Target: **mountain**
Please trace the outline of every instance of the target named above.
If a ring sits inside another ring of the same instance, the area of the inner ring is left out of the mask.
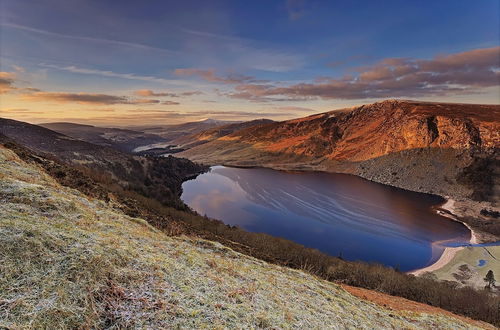
[[[133,126],[129,129],[137,130],[145,133],[154,134],[160,136],[166,140],[171,141],[181,137],[190,135],[219,126],[235,123],[239,123],[232,121],[226,121],[210,119],[173,125],[147,126]]]
[[[378,182],[420,192],[432,193],[455,199],[457,208],[462,207],[461,202],[476,201],[472,215],[485,221],[484,226],[493,218],[479,214],[485,208],[497,210],[500,196],[500,106],[389,100],[363,106],[339,110],[281,122],[266,123],[239,130],[183,152],[179,156],[207,164],[220,164],[240,166],[261,166],[279,169],[312,170],[353,174]],[[495,224],[493,229],[487,231],[500,236],[500,226]],[[464,209],[472,209],[468,203]]]
[[[433,103],[391,100],[364,106],[325,113],[287,121],[261,124],[237,131],[179,154],[193,160],[211,164],[221,163],[226,164],[283,168],[305,169],[352,173],[378,181],[416,190],[464,195],[470,193],[466,187],[458,188],[455,181],[458,174],[480,156],[492,158],[497,155],[500,144],[500,106]],[[448,184],[443,177],[454,182]]]
[[[175,145],[176,145],[180,148],[187,149],[209,142],[243,129],[249,127],[271,123],[274,121],[266,119],[256,119],[258,120],[247,121],[245,122],[228,124],[201,131],[201,132],[190,135],[183,136],[170,142]]]
[[[112,147],[121,151],[130,152],[136,148],[141,146],[165,142],[166,139],[154,134],[152,134],[126,129],[101,127],[63,122],[58,122],[54,123],[47,123],[38,125],[49,129],[74,138],[98,145]]]
[[[301,271],[274,265],[236,252],[220,244],[193,237],[172,237],[153,227],[141,218],[127,216],[121,212],[116,201],[107,203],[61,185],[37,164],[25,161],[11,150],[0,145],[0,272],[0,327],[8,329],[29,328],[39,329],[124,328],[323,328],[327,326],[343,328],[393,328],[464,329],[476,328],[495,329],[491,325],[461,317],[437,308],[382,294],[328,282]]]
[[[204,167],[193,163],[186,159],[167,157],[156,158],[135,156],[112,148],[93,144],[73,138],[40,126],[13,120],[0,118],[0,134],[20,145],[49,158],[54,158],[64,163],[91,173],[95,177],[103,177],[110,185],[115,184],[148,197],[152,197],[165,204],[181,208],[185,207],[179,197],[181,193],[181,183],[187,178],[204,171]]]

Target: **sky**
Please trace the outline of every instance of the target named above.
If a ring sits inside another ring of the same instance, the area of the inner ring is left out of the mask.
[[[259,118],[282,120],[394,98],[433,101],[500,104],[500,9],[498,0],[408,0],[404,1],[264,0],[246,1],[226,0],[197,1],[187,0],[108,1],[100,0],[0,0],[0,116],[35,123],[63,121],[109,126],[173,124],[210,118],[222,120],[249,120]]]

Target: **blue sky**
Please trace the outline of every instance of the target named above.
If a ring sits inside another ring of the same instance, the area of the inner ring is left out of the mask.
[[[120,125],[142,122],[168,123],[213,118],[239,120],[258,118],[285,119],[388,98],[400,98],[479,103],[499,103],[499,2],[495,0],[463,1],[318,1],[312,0],[238,1],[157,1],[1,0],[0,70],[5,88],[0,96],[0,110],[4,116],[35,122],[59,120]]]

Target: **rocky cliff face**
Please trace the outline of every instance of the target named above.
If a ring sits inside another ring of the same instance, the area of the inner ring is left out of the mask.
[[[474,180],[468,183],[461,179],[465,170],[479,160],[488,159],[486,172],[490,186],[481,198],[498,202],[498,149],[500,145],[500,105],[486,105],[454,104],[389,100],[355,108],[339,110],[288,121],[259,125],[244,129],[191,149],[180,154],[193,160],[211,164],[246,165],[267,166],[277,168],[307,169],[351,173],[376,181],[412,190],[462,198],[471,197],[479,187],[474,186]]]

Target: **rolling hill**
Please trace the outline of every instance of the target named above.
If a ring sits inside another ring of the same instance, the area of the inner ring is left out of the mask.
[[[95,177],[101,177],[110,184],[114,184],[148,197],[152,197],[163,203],[180,208],[186,207],[179,198],[183,180],[205,170],[205,168],[185,159],[169,157],[144,157],[136,156],[108,147],[97,145],[83,141],[61,134],[40,126],[13,120],[0,118],[0,134],[31,150],[36,153],[56,159],[72,166],[90,173]]]
[[[217,120],[211,119],[204,120],[179,124],[168,125],[148,126],[132,126],[128,128],[150,134],[154,134],[160,136],[168,141],[172,141],[178,138],[198,133],[215,127],[222,126],[239,122]]]
[[[145,145],[167,142],[167,140],[157,135],[126,129],[101,127],[63,122],[57,122],[53,123],[47,123],[38,125],[68,136],[94,144],[111,147],[126,152],[131,152],[136,148]]]
[[[194,134],[183,136],[172,141],[171,143],[181,148],[185,149],[189,149],[199,145],[207,143],[218,139],[222,137],[243,129],[255,126],[271,123],[274,121],[266,119],[258,119],[256,120],[248,121],[240,123],[235,123],[219,126],[199,132]]]

